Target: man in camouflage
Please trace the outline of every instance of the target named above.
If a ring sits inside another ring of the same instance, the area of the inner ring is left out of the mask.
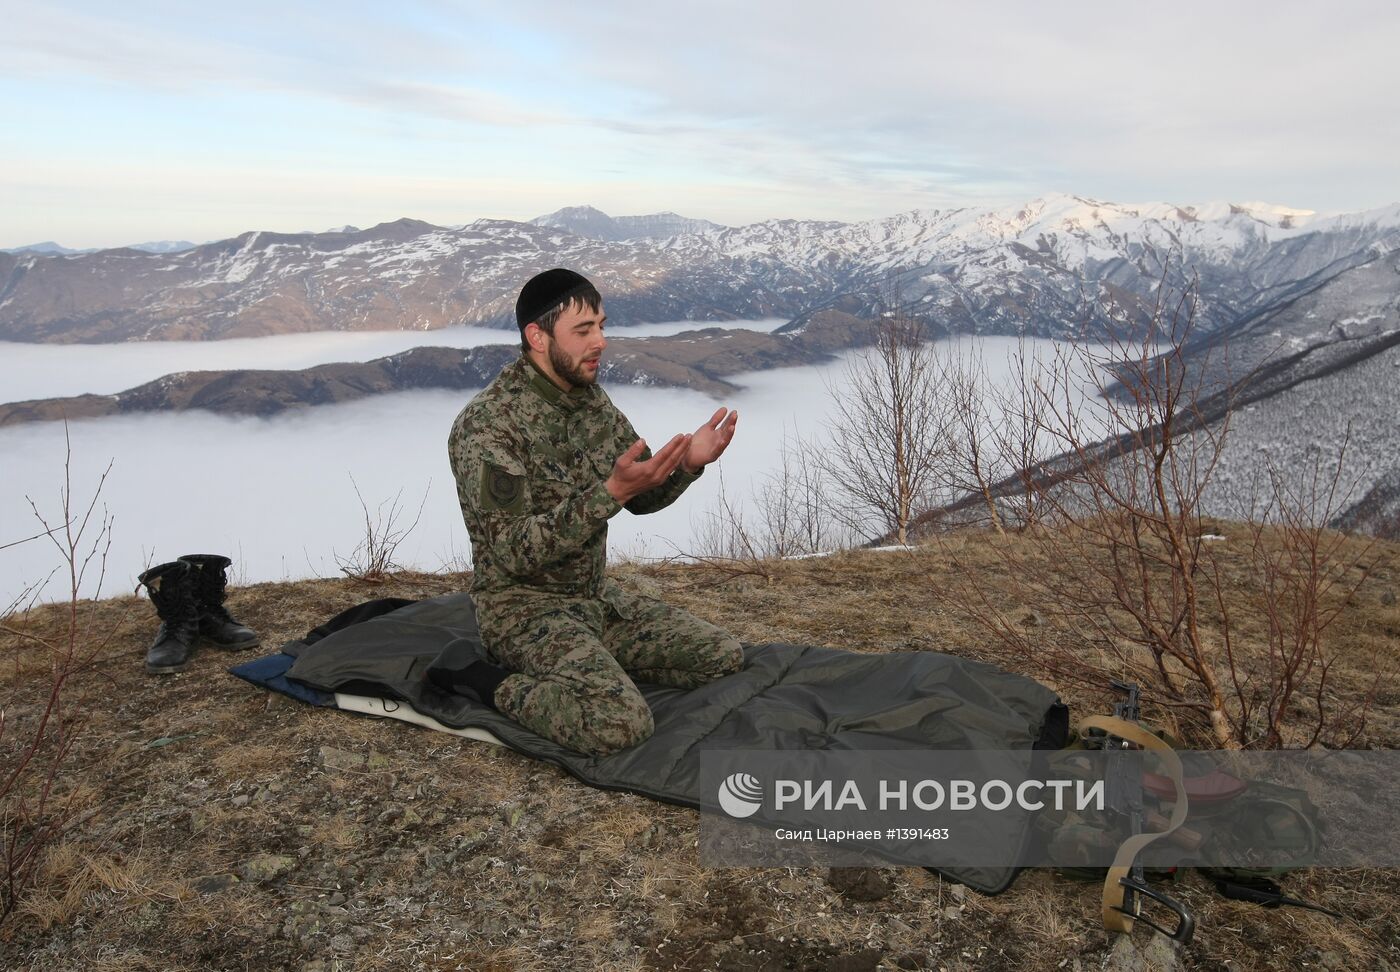
[[[629,594],[604,575],[608,519],[623,508],[641,515],[667,507],[725,450],[734,433],[738,414],[721,408],[692,435],[678,435],[653,455],[596,381],[606,319],[598,292],[579,274],[557,268],[534,277],[523,288],[516,308],[523,353],[462,410],[449,433],[449,455],[474,556],[473,598],[484,643],[500,668],[480,661],[468,669],[465,680],[476,696],[536,733],[585,754],[604,755],[642,742],[653,730],[652,713],[631,678],[684,688],[697,687],[742,666],[740,643],[719,628],[654,599]]]

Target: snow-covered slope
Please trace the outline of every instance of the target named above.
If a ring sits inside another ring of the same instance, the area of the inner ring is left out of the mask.
[[[1332,217],[1261,204],[1188,206],[1110,204],[1070,195],[1054,195],[1011,207],[920,210],[863,222],[773,220],[735,228],[710,225],[662,238],[595,239],[580,232],[621,223],[595,210],[565,210],[531,224],[489,219],[450,229],[406,219],[361,230],[296,234],[253,233],[171,254],[147,254],[128,249],[69,256],[0,255],[0,339],[31,341],[108,341],[245,336],[315,330],[424,329],[463,325],[510,326],[515,293],[529,274],[557,265],[579,267],[600,285],[614,320],[714,320],[738,317],[796,316],[840,298],[872,312],[891,290],[941,330],[1073,336],[1102,323],[1109,299],[1141,314],[1164,277],[1174,286],[1199,279],[1202,333],[1244,322],[1333,276],[1400,245],[1400,206]],[[644,218],[656,233],[667,232],[672,213]]]

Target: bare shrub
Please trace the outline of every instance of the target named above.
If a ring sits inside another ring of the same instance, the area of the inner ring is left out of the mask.
[[[935,382],[928,392],[943,398],[946,403],[947,448],[943,451],[939,468],[940,484],[950,497],[966,493],[979,498],[988,523],[999,533],[1004,532],[993,491],[996,483],[1005,473],[999,469],[989,436],[993,423],[988,407],[989,378],[979,348],[971,346],[965,350],[955,343],[948,343],[938,355]]]
[[[716,468],[720,486],[713,506],[700,512],[698,520],[692,520],[692,548],[688,551],[677,551],[679,559],[695,562],[733,576],[749,574],[760,576],[771,582],[772,573],[763,563],[769,556],[763,537],[746,517],[741,503],[736,502],[726,488],[722,469]]]
[[[785,437],[779,448],[779,463],[775,470],[767,474],[757,492],[756,500],[763,526],[763,548],[766,554],[780,558],[815,554],[843,548],[851,544],[853,538],[833,510],[817,448],[793,434]]]
[[[0,923],[13,914],[35,877],[44,854],[74,824],[84,805],[77,786],[65,786],[63,775],[82,725],[84,706],[72,698],[76,678],[102,659],[111,639],[90,629],[84,602],[79,593],[90,568],[97,571],[96,591],[100,594],[111,537],[112,518],[104,508],[99,515],[96,507],[112,464],[103,472],[84,510],[72,494],[71,444],[65,422],[66,451],[59,522],[45,516],[31,497],[26,497],[43,531],[19,543],[48,537],[58,551],[67,575],[66,622],[58,637],[41,637],[24,622],[48,580],[29,586],[0,611],[0,628],[39,655],[43,682],[38,703],[27,707],[21,719],[12,718],[20,699],[34,694],[34,688],[25,684],[33,675],[16,648],[8,694],[0,705],[0,751],[7,755],[0,773]]]
[[[351,482],[362,509],[364,520],[364,535],[348,556],[333,555],[339,569],[350,578],[371,583],[382,583],[392,572],[401,567],[393,559],[400,544],[412,533],[420,521],[431,483],[427,487],[413,520],[405,526],[400,521],[406,512],[401,504],[403,489],[399,490],[392,499],[383,501],[371,512],[352,475]]]
[[[994,464],[1013,479],[1015,486],[998,497],[998,508],[1005,511],[1000,520],[1022,527],[1034,526],[1046,513],[1036,476],[1055,452],[1053,437],[1045,434],[1048,406],[1045,396],[1036,393],[1036,374],[1041,366],[1022,339],[1015,354],[1010,357],[1011,379],[1001,390],[991,392],[992,404],[987,412],[995,415],[990,431]],[[1064,371],[1058,364],[1055,370]]]
[[[1337,656],[1324,639],[1327,629],[1336,621],[1368,574],[1359,564],[1368,559],[1375,542],[1372,538],[1349,551],[1347,535],[1326,528],[1348,503],[1351,491],[1339,477],[1351,435],[1347,432],[1334,460],[1317,452],[1301,480],[1291,481],[1271,462],[1265,462],[1264,481],[1268,484],[1259,504],[1253,504],[1244,522],[1253,575],[1245,593],[1253,615],[1263,621],[1264,664],[1240,664],[1229,617],[1220,627],[1245,744],[1273,748],[1322,744],[1336,749],[1352,745],[1362,736],[1379,681],[1374,681],[1361,697],[1344,704],[1331,697],[1329,677]],[[1217,568],[1211,578],[1218,589],[1226,586]]]
[[[1057,457],[1025,465],[998,490],[1020,499],[1025,525],[1017,540],[996,545],[1006,571],[1015,581],[1019,605],[1000,603],[969,570],[954,596],[967,601],[990,633],[1058,677],[1102,687],[1110,676],[1144,682],[1156,702],[1198,726],[1220,747],[1306,745],[1319,740],[1353,738],[1355,711],[1327,706],[1330,656],[1321,636],[1339,608],[1336,601],[1358,582],[1356,554],[1327,539],[1321,525],[1336,512],[1338,463],[1318,470],[1306,496],[1275,475],[1271,480],[1266,515],[1251,518],[1246,529],[1255,575],[1227,584],[1209,542],[1204,500],[1229,430],[1229,389],[1204,384],[1210,369],[1186,356],[1197,309],[1194,287],[1169,296],[1165,279],[1144,334],[1124,325],[1111,332],[1102,357],[1081,344],[1027,370],[1011,404],[1023,426],[1001,434],[1003,457],[1007,446],[1037,452],[1051,442]],[[1231,616],[1242,586],[1269,630],[1266,651],[1242,650],[1239,619]],[[1082,399],[1085,384],[1099,393],[1097,399]]]
[[[772,573],[764,561],[809,556],[848,548],[857,538],[833,507],[817,448],[794,433],[786,435],[779,447],[777,467],[763,476],[750,495],[751,508],[736,499],[729,490],[720,469],[718,493],[711,505],[692,519],[692,542],[690,551],[677,551],[679,559],[702,564],[731,575],[757,574],[771,581]]]
[[[834,407],[821,460],[822,473],[833,488],[833,509],[844,510],[852,528],[891,535],[898,544],[908,544],[910,523],[930,507],[945,449],[945,398],[933,393],[939,365],[921,322],[901,308],[897,292],[888,300],[891,306],[874,325],[873,348],[847,363],[845,390],[831,389]]]

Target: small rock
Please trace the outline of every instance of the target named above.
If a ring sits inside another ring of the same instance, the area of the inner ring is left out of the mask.
[[[1177,972],[1182,968],[1179,955],[1174,944],[1162,936],[1153,934],[1140,945],[1128,934],[1119,934],[1102,972]]]
[[[188,734],[184,735],[171,737],[160,737],[150,740],[146,745],[146,749],[162,748],[184,739],[191,738]]]
[[[479,815],[470,818],[462,824],[461,832],[457,839],[458,844],[453,853],[454,858],[460,853],[467,853],[476,848],[486,840],[492,825],[492,820],[486,816]]]
[[[243,881],[264,882],[273,880],[292,870],[296,865],[295,859],[289,856],[265,854],[257,856],[245,862],[240,870]]]
[[[249,795],[245,794],[238,794],[232,798],[231,802],[233,806],[239,808],[247,806],[251,799]]]
[[[214,894],[231,888],[239,883],[239,878],[233,874],[217,874],[195,878],[187,882],[187,886],[198,893],[204,895]]]
[[[379,770],[391,767],[391,760],[385,755],[379,752],[375,752],[370,754],[367,760],[367,768],[374,770]]]
[[[878,901],[888,896],[892,888],[892,881],[884,871],[875,868],[854,867],[850,868],[831,868],[827,878],[828,884],[847,899],[857,901]]]
[[[322,924],[318,921],[310,921],[296,930],[296,939],[304,945],[309,943],[313,939],[322,932]]]
[[[152,929],[162,924],[166,908],[162,905],[155,902],[151,902],[142,906],[137,913],[138,924],[143,928]]]
[[[266,712],[274,712],[279,710],[298,709],[302,708],[303,703],[279,692],[269,692],[264,707]]]
[[[333,747],[327,746],[322,746],[319,751],[320,765],[327,770],[348,771],[362,770],[366,763],[366,756]]]

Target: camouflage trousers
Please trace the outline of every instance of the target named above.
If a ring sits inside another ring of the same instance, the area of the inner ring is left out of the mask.
[[[514,672],[496,689],[495,702],[501,712],[537,734],[570,749],[590,755],[606,755],[642,742],[654,732],[653,714],[629,674],[641,681],[690,689],[741,669],[743,659],[740,643],[722,629],[658,600],[631,595],[612,585],[606,599],[568,599],[514,627],[502,638],[489,640],[487,645],[500,664]]]

